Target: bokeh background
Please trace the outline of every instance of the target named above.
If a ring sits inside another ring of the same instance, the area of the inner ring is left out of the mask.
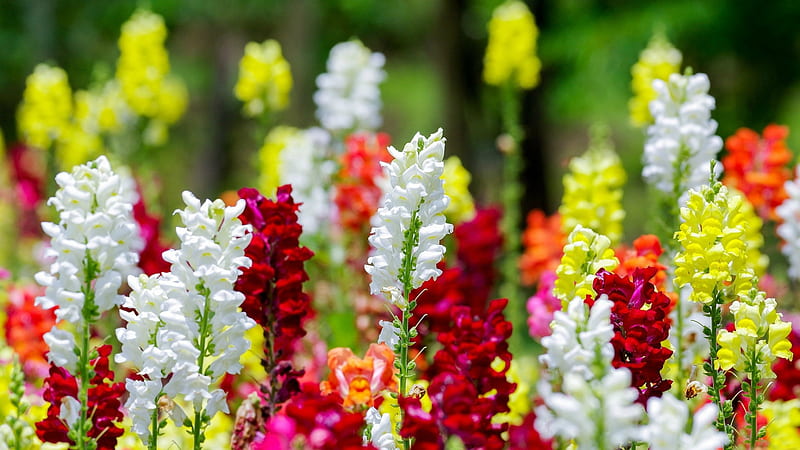
[[[500,130],[498,93],[481,81],[482,60],[487,38],[486,23],[499,0],[211,0],[115,1],[1,0],[0,11],[0,125],[9,143],[16,141],[15,113],[23,92],[26,77],[40,61],[56,64],[66,69],[72,89],[84,88],[112,76],[118,54],[117,41],[121,25],[139,5],[148,7],[165,17],[170,34],[167,42],[173,71],[187,82],[191,102],[187,114],[171,132],[171,140],[157,155],[164,177],[160,207],[167,212],[180,202],[179,191],[187,188],[207,197],[254,182],[254,158],[264,132],[255,121],[244,119],[232,91],[246,42],[278,39],[295,77],[290,108],[279,117],[281,123],[302,127],[315,125],[313,96],[316,76],[323,71],[328,52],[335,43],[355,37],[386,56],[387,81],[382,85],[384,126],[395,145],[403,145],[417,130],[427,134],[442,126],[448,139],[447,153],[459,155],[473,174],[472,192],[481,203],[494,203],[499,197],[500,156],[494,143]],[[587,148],[589,126],[599,120],[609,124],[628,173],[626,237],[643,232],[647,211],[640,174],[643,131],[630,126],[627,103],[630,96],[630,69],[654,31],[662,31],[683,54],[684,66],[709,74],[722,139],[744,125],[759,131],[771,121],[800,130],[800,3],[792,0],[758,1],[706,1],[563,0],[528,2],[540,29],[539,52],[543,67],[540,86],[524,96],[525,158],[523,212],[538,207],[550,212],[560,203],[561,181],[569,157]],[[789,148],[800,149],[800,131],[789,136]]]

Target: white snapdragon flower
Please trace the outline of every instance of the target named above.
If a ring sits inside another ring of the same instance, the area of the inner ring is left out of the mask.
[[[388,413],[381,414],[376,408],[372,407],[365,413],[365,420],[367,427],[370,431],[370,438],[367,439],[366,433],[364,437],[364,445],[371,444],[379,450],[396,450],[397,446],[393,435],[390,417]]]
[[[380,112],[381,102],[379,85],[384,79],[386,75],[383,69],[385,58],[382,53],[373,53],[358,40],[354,40],[337,44],[332,48],[327,63],[327,72],[318,76],[316,81],[318,89],[313,98],[317,106],[317,117],[324,128],[335,133],[358,131],[373,131],[381,125],[382,120]]]
[[[298,221],[303,228],[304,235],[312,235],[327,229],[332,219],[333,211],[332,207],[333,203],[331,181],[337,167],[329,152],[331,138],[328,132],[317,127],[297,132],[289,138],[284,149],[280,154],[280,176],[281,184],[291,184],[293,197],[297,203],[301,203],[298,214]]]
[[[241,272],[239,267],[249,267],[253,262],[243,254],[252,237],[250,225],[243,225],[238,218],[246,206],[242,199],[234,207],[226,207],[221,200],[200,202],[191,192],[183,192],[186,209],[176,211],[184,226],[176,229],[181,243],[180,248],[164,251],[164,259],[171,264],[171,272],[148,277],[130,278],[131,293],[123,304],[135,311],[121,313],[128,326],[116,330],[123,349],[116,357],[118,362],[130,361],[146,379],[125,384],[130,394],[126,406],[132,418],[134,431],[146,442],[150,440],[153,414],[158,414],[156,404],[159,396],[164,395],[171,399],[181,396],[209,418],[219,411],[228,412],[224,391],[211,387],[224,373],[238,373],[242,367],[239,358],[250,346],[244,335],[245,331],[256,325],[240,308],[245,296],[234,290],[233,286]],[[170,376],[169,381],[163,385],[163,380]]]
[[[613,328],[610,322],[610,315],[612,303],[604,293],[598,299],[590,309],[581,297],[576,297],[568,304],[567,311],[556,311],[551,325],[552,335],[542,338],[542,344],[548,351],[540,356],[540,362],[545,365],[552,374],[559,374],[576,373],[587,379],[594,378],[593,364],[599,352],[604,360],[611,361],[614,355],[614,349],[610,342],[614,334]]]
[[[631,374],[627,368],[609,370],[602,378],[589,380],[576,373],[568,373],[564,377],[562,388],[564,392],[551,392],[549,384],[542,382],[540,387],[544,404],[536,409],[535,427],[544,438],[551,438],[557,436],[567,439],[574,439],[579,449],[601,449],[617,448],[640,438],[640,428],[638,424],[644,414],[643,408],[635,402],[638,396],[638,391],[630,386]]]
[[[654,118],[654,124],[648,128],[643,158],[644,162],[643,175],[645,179],[659,190],[676,197],[682,195],[682,204],[686,193],[690,189],[696,189],[708,182],[710,173],[710,161],[715,159],[722,146],[722,139],[716,135],[717,122],[711,118],[711,111],[715,106],[715,99],[708,94],[710,83],[706,74],[692,75],[672,74],[667,82],[657,79],[652,82],[658,97],[650,103],[650,110]],[[716,175],[720,175],[721,170],[717,170]]]
[[[445,147],[442,128],[427,138],[417,133],[401,152],[392,147],[387,148],[394,159],[391,163],[381,163],[389,179],[389,190],[384,192],[378,211],[372,219],[372,229],[368,240],[374,250],[364,268],[371,277],[370,289],[372,294],[380,296],[404,309],[403,294],[408,295],[402,278],[407,275],[411,290],[419,287],[427,280],[437,277],[442,273],[436,266],[445,253],[445,247],[439,243],[444,236],[452,232],[453,225],[446,223],[444,211],[450,201],[443,191],[442,175],[444,167],[443,159]],[[405,269],[410,269],[408,275],[403,273],[404,261],[412,263]]]
[[[394,325],[392,321],[379,320],[379,325],[381,326],[381,330],[377,342],[379,344],[384,343],[391,348],[395,348],[400,341],[400,329]]]
[[[644,427],[641,438],[649,444],[651,450],[714,450],[725,446],[728,441],[726,434],[716,429],[715,423],[718,413],[717,405],[710,403],[705,405],[695,413],[691,421],[691,432],[687,434],[685,430],[690,417],[690,412],[687,404],[667,391],[661,398],[652,397],[648,400],[647,409],[650,423]]]
[[[37,273],[35,277],[39,284],[46,287],[45,294],[36,299],[36,304],[45,309],[56,307],[56,318],[83,327],[97,319],[104,312],[121,303],[123,297],[117,293],[124,277],[137,272],[138,253],[143,247],[137,223],[132,217],[133,205],[138,198],[131,178],[112,171],[110,164],[104,155],[95,160],[75,167],[71,173],[61,172],[55,177],[59,188],[48,204],[55,206],[59,215],[59,223],[42,223],[43,230],[51,239],[51,245],[44,256],[54,259],[49,270]],[[73,372],[78,358],[74,355],[75,339],[54,327],[44,338],[51,347],[50,361]],[[90,304],[86,303],[86,292],[91,292]]]
[[[787,257],[789,264],[788,275],[794,280],[800,279],[800,165],[796,169],[796,179],[785,182],[785,189],[788,197],[774,210],[783,222],[777,228],[777,234],[783,239],[785,244],[781,249],[782,253]]]
[[[614,351],[610,341],[613,336],[613,328],[610,322],[611,302],[604,293],[595,302],[590,309],[581,297],[575,297],[568,305],[567,312],[557,312],[551,325],[553,331],[552,335],[543,339],[542,344],[548,350],[539,360],[548,367],[549,376],[540,381],[539,390],[545,404],[536,409],[535,427],[544,438],[551,438],[555,436],[575,440],[579,448],[594,449],[615,448],[639,438],[638,423],[645,412],[636,402],[639,391],[630,386],[631,374],[627,368],[614,369],[611,363],[614,356]],[[550,382],[554,376],[562,380],[560,392],[553,392]]]

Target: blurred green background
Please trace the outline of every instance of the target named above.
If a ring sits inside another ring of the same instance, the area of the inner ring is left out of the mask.
[[[170,33],[168,43],[173,71],[187,81],[191,101],[186,117],[171,131],[171,141],[159,154],[165,180],[161,207],[168,210],[179,202],[179,192],[187,188],[207,197],[254,182],[254,155],[260,145],[258,123],[244,119],[232,91],[245,43],[273,38],[281,42],[295,79],[291,107],[279,117],[282,123],[303,127],[315,125],[313,97],[315,76],[323,71],[328,50],[336,43],[356,36],[372,49],[386,54],[388,78],[382,87],[384,106],[384,130],[391,134],[394,145],[403,145],[417,130],[427,134],[442,126],[448,139],[448,153],[459,155],[474,175],[472,190],[481,203],[497,202],[500,161],[494,143],[499,132],[498,93],[481,82],[482,60],[487,38],[486,24],[498,0],[243,0],[209,1],[170,0],[146,2],[122,0],[2,0],[0,23],[0,124],[9,144],[16,140],[15,114],[27,76],[40,61],[59,65],[67,71],[72,89],[85,88],[94,80],[114,72],[120,26],[138,6],[147,6],[165,17]],[[626,237],[643,232],[647,208],[641,207],[645,192],[640,178],[643,132],[629,125],[627,103],[630,96],[630,68],[655,30],[662,30],[684,56],[684,65],[710,75],[720,135],[725,138],[744,125],[760,131],[767,123],[778,122],[800,130],[800,2],[791,0],[761,1],[705,1],[564,0],[528,2],[540,28],[539,53],[543,66],[541,85],[525,95],[524,108],[526,161],[524,211],[537,207],[551,212],[558,205],[567,158],[586,149],[588,126],[598,120],[611,124],[614,140],[628,171]],[[789,137],[790,149],[800,149],[800,132]]]

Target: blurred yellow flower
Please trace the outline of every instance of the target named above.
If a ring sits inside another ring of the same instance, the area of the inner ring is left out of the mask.
[[[762,233],[763,221],[758,215],[749,200],[740,192],[733,188],[729,188],[729,194],[741,197],[742,205],[740,211],[743,220],[746,224],[746,230],[743,239],[747,247],[747,263],[753,270],[756,276],[760,277],[765,274],[769,264],[769,257],[760,251],[764,244],[764,238]]]
[[[470,220],[475,216],[475,207],[473,198],[468,189],[471,179],[471,175],[467,169],[463,167],[460,159],[456,156],[451,156],[445,160],[444,171],[442,177],[444,181],[444,190],[450,201],[445,213],[451,223],[456,224]]]
[[[606,127],[597,126],[593,128],[590,146],[584,155],[572,158],[569,165],[569,172],[563,178],[564,193],[559,211],[562,218],[562,229],[566,234],[580,224],[608,237],[613,245],[617,245],[622,237],[622,224],[625,214],[621,203],[626,175],[621,162],[610,141]]]
[[[800,400],[796,399],[785,401],[764,402],[761,412],[767,419],[766,438],[769,443],[768,450],[779,450],[791,448],[800,448]]]
[[[484,62],[483,78],[487,84],[499,86],[508,82],[523,89],[531,89],[538,85],[541,63],[536,54],[536,42],[538,35],[538,30],[533,16],[523,1],[509,1],[496,8],[488,25],[489,37]]]
[[[284,109],[288,104],[289,96],[293,83],[292,75],[289,64],[283,56],[280,45],[277,41],[269,39],[261,43],[251,42],[246,45],[244,55],[239,64],[239,77],[234,89],[236,97],[245,103],[244,108],[245,115],[252,117],[257,116],[267,111],[276,111]]]
[[[72,93],[66,73],[63,69],[45,64],[38,64],[31,75],[27,76],[23,99],[17,111],[17,119],[20,136],[27,144],[43,149],[49,149],[51,145],[64,131],[68,127],[72,112]]]
[[[667,80],[670,74],[679,73],[682,60],[681,52],[674,47],[663,34],[654,34],[647,46],[641,53],[638,62],[634,64],[631,70],[633,96],[629,102],[631,121],[635,126],[640,127],[652,123],[653,119],[649,109],[649,103],[658,96],[652,86],[652,82],[656,79]]]
[[[716,181],[713,186],[702,186],[700,191],[690,190],[686,206],[681,208],[681,217],[683,221],[675,236],[682,248],[675,258],[675,285],[680,288],[688,284],[692,287],[690,300],[708,304],[712,303],[714,292],[720,293],[730,299],[743,295],[747,295],[752,288],[755,280],[755,274],[748,260],[748,248],[745,240],[749,232],[749,225],[746,215],[742,213],[742,196],[730,194],[727,188]]]

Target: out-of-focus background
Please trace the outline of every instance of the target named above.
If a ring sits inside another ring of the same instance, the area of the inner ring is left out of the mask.
[[[384,127],[397,147],[407,142],[417,130],[428,135],[440,126],[446,131],[448,154],[458,154],[474,175],[471,189],[482,203],[497,202],[500,159],[494,142],[499,132],[498,92],[481,81],[482,60],[487,40],[487,23],[498,0],[338,0],[116,1],[1,0],[0,21],[0,124],[9,144],[16,140],[15,112],[22,96],[26,77],[40,61],[59,65],[67,71],[72,89],[84,88],[112,76],[118,53],[117,41],[121,26],[138,6],[147,6],[164,17],[170,32],[167,42],[172,69],[187,82],[190,102],[186,116],[174,128],[158,159],[170,181],[164,184],[162,207],[166,209],[179,203],[179,191],[187,188],[207,197],[252,183],[256,165],[252,163],[264,132],[258,122],[245,119],[232,92],[245,43],[272,38],[280,41],[294,77],[290,108],[278,117],[279,122],[301,127],[315,125],[313,96],[316,75],[324,71],[328,51],[335,43],[357,37],[373,50],[385,53],[387,78],[382,86]],[[794,131],[788,138],[790,148],[800,150],[800,3],[792,0],[760,1],[705,1],[564,0],[528,2],[540,29],[538,50],[542,63],[541,85],[524,96],[526,170],[523,212],[535,207],[553,211],[561,196],[561,179],[568,157],[586,149],[589,125],[599,120],[608,124],[628,174],[626,236],[634,236],[642,231],[646,209],[639,206],[644,196],[640,175],[643,132],[629,124],[630,69],[654,32],[661,31],[683,54],[684,66],[709,75],[717,107],[713,114],[723,140],[744,125],[759,131],[768,123],[788,124]]]

